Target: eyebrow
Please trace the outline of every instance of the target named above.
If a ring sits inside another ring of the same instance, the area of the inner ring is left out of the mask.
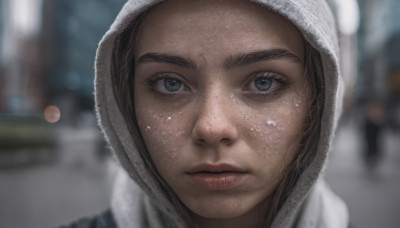
[[[230,69],[241,66],[248,65],[258,62],[270,60],[288,59],[298,64],[302,62],[300,58],[294,54],[289,51],[285,49],[275,48],[277,49],[270,49],[254,51],[246,54],[241,54],[227,58],[224,65],[226,69]],[[179,56],[159,53],[154,52],[150,52],[143,55],[138,58],[138,63],[147,63],[152,62],[173,64],[181,67],[190,68],[194,70],[198,70],[198,66],[192,61]]]
[[[141,63],[155,62],[162,63],[167,63],[172,64],[183,67],[190,68],[194,70],[198,69],[197,65],[192,62],[192,61],[186,59],[179,56],[165,54],[152,52],[151,53],[147,53],[138,58],[140,59],[136,62]]]
[[[270,60],[288,59],[289,60],[293,61],[298,64],[302,62],[300,58],[291,52],[285,49],[275,48],[277,49],[269,49],[256,51],[250,52],[252,53],[241,54],[234,56],[228,58],[225,63],[225,67],[226,69],[230,69],[236,67],[252,64],[258,62]]]

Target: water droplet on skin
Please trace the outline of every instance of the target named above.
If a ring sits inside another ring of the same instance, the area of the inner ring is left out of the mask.
[[[174,148],[170,153],[170,157],[173,159],[175,159],[177,155],[176,150],[176,148]]]
[[[171,120],[172,119],[171,116],[168,116],[167,120]]]
[[[300,105],[298,104],[294,105],[297,107]]]
[[[254,128],[249,129],[252,131],[254,131]]]
[[[271,120],[267,120],[266,124],[267,122],[267,126],[268,125],[275,127],[277,125],[276,122],[275,122]]]
[[[148,125],[147,124],[145,131],[147,131],[151,129],[152,128]]]

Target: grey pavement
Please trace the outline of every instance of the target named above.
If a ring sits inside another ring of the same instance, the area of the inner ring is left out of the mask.
[[[347,203],[350,214],[350,219],[355,227],[362,228],[400,228],[400,134],[384,130],[382,137],[382,159],[375,170],[371,172],[362,161],[362,153],[365,147],[362,135],[355,122],[349,121],[339,129],[337,136],[334,142],[334,148],[331,154],[328,167],[326,171],[326,178],[332,189]]]
[[[56,227],[62,224],[67,224],[81,217],[96,215],[109,207],[110,186],[113,163],[110,159],[102,161],[97,158],[96,152],[99,148],[97,145],[99,134],[96,128],[84,128],[80,129],[61,127],[57,132],[60,142],[57,153],[59,154],[57,161],[41,165],[34,165],[12,170],[0,170],[0,228],[28,228]],[[390,132],[385,132],[384,157],[375,173],[368,172],[361,160],[362,142],[355,123],[349,121],[339,129],[326,173],[327,180],[333,190],[347,202],[352,223],[359,228],[395,228],[400,227],[400,199],[399,195],[400,191],[400,137]]]
[[[95,215],[100,213],[109,207],[110,186],[109,170],[112,166],[109,160],[102,161],[97,158],[96,153],[97,147],[96,143],[99,136],[98,130],[94,128],[77,129],[65,127],[60,127],[56,132],[59,142],[57,151],[58,157],[56,161],[39,165],[32,165],[15,169],[0,171],[0,228],[32,228],[55,227],[68,224],[82,217]]]

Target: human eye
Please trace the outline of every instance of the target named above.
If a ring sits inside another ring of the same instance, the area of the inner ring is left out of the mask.
[[[147,80],[147,85],[148,85],[155,91],[162,94],[170,94],[170,95],[179,93],[184,91],[188,91],[189,89],[185,84],[181,78],[180,80],[180,76],[174,73],[158,73],[151,77]]]
[[[250,76],[250,82],[245,86],[244,90],[252,94],[264,96],[267,95],[275,95],[289,83],[287,78],[284,76],[280,74],[273,72],[258,72]]]

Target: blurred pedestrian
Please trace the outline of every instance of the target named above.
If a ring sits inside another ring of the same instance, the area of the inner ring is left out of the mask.
[[[368,170],[373,171],[376,167],[378,163],[382,156],[381,135],[384,124],[384,110],[383,106],[380,102],[376,101],[371,101],[367,103],[366,110],[366,116],[364,125],[365,149],[363,154],[365,163]]]

